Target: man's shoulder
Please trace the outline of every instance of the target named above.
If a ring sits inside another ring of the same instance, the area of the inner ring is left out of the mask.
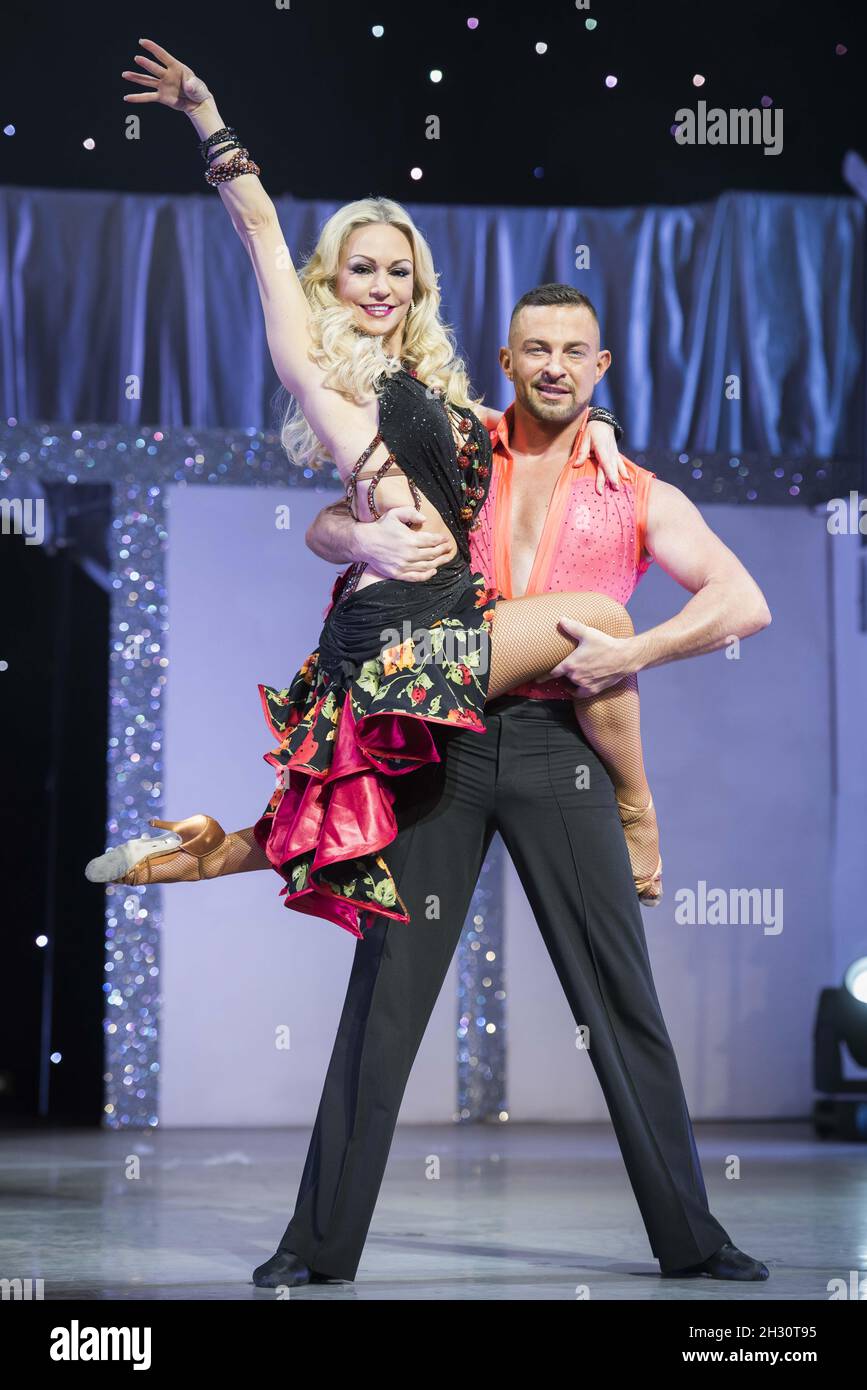
[[[623,463],[626,467],[629,476],[629,480],[634,487],[642,486],[648,486],[651,480],[655,478],[656,474],[644,467],[635,463],[625,455],[621,453],[620,456]]]

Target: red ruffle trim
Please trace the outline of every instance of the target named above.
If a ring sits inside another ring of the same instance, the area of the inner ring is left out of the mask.
[[[407,923],[410,918],[398,896],[402,912],[360,898],[356,907],[352,901],[317,887],[311,880],[317,869],[379,852],[396,838],[397,824],[393,809],[394,792],[385,779],[411,771],[425,764],[442,761],[428,724],[434,723],[483,733],[485,726],[479,719],[444,720],[393,710],[364,715],[356,722],[350,697],[340,707],[330,767],[323,773],[304,765],[310,754],[305,743],[284,763],[275,752],[266,754],[264,759],[283,771],[284,787],[274,813],[261,818],[254,829],[257,839],[277,872],[299,856],[315,851],[306,887],[294,893],[290,880],[281,892],[288,907],[331,921],[358,937],[363,935],[359,925],[360,910]],[[405,766],[391,767],[389,759],[399,759]]]

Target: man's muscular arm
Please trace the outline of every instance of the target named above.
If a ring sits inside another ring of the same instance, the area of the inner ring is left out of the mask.
[[[683,658],[719,650],[733,637],[744,638],[758,632],[771,622],[770,610],[759,587],[737,557],[707,525],[696,507],[678,488],[654,478],[650,486],[645,546],[663,570],[694,595],[676,616],[647,631],[625,639],[614,638],[579,623],[564,619],[561,628],[580,641],[576,651],[552,670],[552,676],[565,676],[579,686],[576,695],[596,694],[626,675]]]
[[[672,661],[721,649],[732,637],[746,638],[770,625],[771,614],[761,589],[735,554],[710,529],[693,503],[677,488],[655,478],[650,488],[646,537],[646,547],[663,570],[694,595],[674,618],[634,637],[639,658],[636,671]]]

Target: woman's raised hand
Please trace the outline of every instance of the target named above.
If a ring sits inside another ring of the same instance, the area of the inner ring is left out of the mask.
[[[575,463],[575,467],[586,460],[592,450],[597,469],[595,486],[597,494],[601,494],[607,480],[615,490],[619,490],[620,480],[629,481],[629,472],[619,453],[615,436],[612,426],[604,421],[594,420],[588,423]]]
[[[205,84],[193,71],[152,40],[140,38],[138,43],[154,57],[135,56],[135,61],[145,72],[125,71],[121,76],[149,90],[141,93],[125,95],[124,100],[131,103],[156,102],[189,114],[213,96]]]

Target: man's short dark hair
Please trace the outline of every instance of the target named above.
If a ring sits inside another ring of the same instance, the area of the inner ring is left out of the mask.
[[[599,326],[598,316],[594,306],[588,297],[570,285],[562,283],[549,283],[535,287],[524,294],[516,303],[511,315],[509,329],[510,333],[516,317],[525,306],[557,306],[566,305],[586,308]]]

